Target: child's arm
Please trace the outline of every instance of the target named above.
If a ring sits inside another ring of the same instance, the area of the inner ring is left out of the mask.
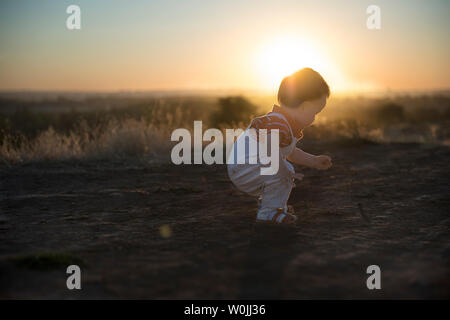
[[[288,160],[296,164],[305,166],[313,168],[320,170],[325,170],[330,168],[332,164],[330,156],[322,155],[316,156],[308,153],[296,147],[293,152],[288,156]]]

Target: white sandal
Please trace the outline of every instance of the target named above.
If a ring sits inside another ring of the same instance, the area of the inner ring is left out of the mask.
[[[259,223],[278,224],[293,224],[298,220],[297,216],[296,216],[289,212],[289,211],[293,212],[293,210],[292,206],[288,206],[288,210],[287,212],[280,208],[277,213],[274,214],[271,220],[263,220],[259,219],[255,220]]]

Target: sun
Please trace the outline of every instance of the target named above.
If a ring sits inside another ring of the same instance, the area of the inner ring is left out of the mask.
[[[284,77],[302,68],[307,67],[312,68],[320,73],[326,73],[330,70],[327,61],[320,53],[313,44],[303,39],[296,37],[287,36],[281,37],[269,42],[260,49],[256,60],[258,73],[260,77],[261,84],[264,88],[271,89],[276,88]]]

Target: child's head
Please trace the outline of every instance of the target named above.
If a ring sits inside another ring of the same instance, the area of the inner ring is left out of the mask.
[[[318,113],[325,107],[326,101],[330,94],[330,90],[328,85],[319,73],[310,68],[304,68],[286,77],[281,82],[278,93],[278,100],[279,104],[289,109],[292,116],[302,127],[307,127],[313,122],[317,113]]]

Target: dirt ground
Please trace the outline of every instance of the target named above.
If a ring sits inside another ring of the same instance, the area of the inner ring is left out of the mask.
[[[357,146],[318,146],[304,149],[311,152],[328,150],[333,159],[334,168],[323,172],[298,168],[306,177],[292,192],[289,203],[294,206],[300,222],[294,227],[255,225],[256,201],[236,190],[227,178],[225,165],[193,165],[189,166],[159,165],[141,161],[92,161],[44,162],[0,166],[0,298],[61,298],[66,299],[93,298],[198,298],[202,299],[267,298],[297,299],[312,298],[450,298],[450,276],[449,147],[414,144],[370,144]],[[66,285],[66,265],[72,260],[82,265],[82,290],[67,290]],[[381,290],[368,290],[366,286],[366,267],[374,264],[381,267]],[[59,258],[38,264],[29,262],[42,253],[65,254],[68,260]]]

